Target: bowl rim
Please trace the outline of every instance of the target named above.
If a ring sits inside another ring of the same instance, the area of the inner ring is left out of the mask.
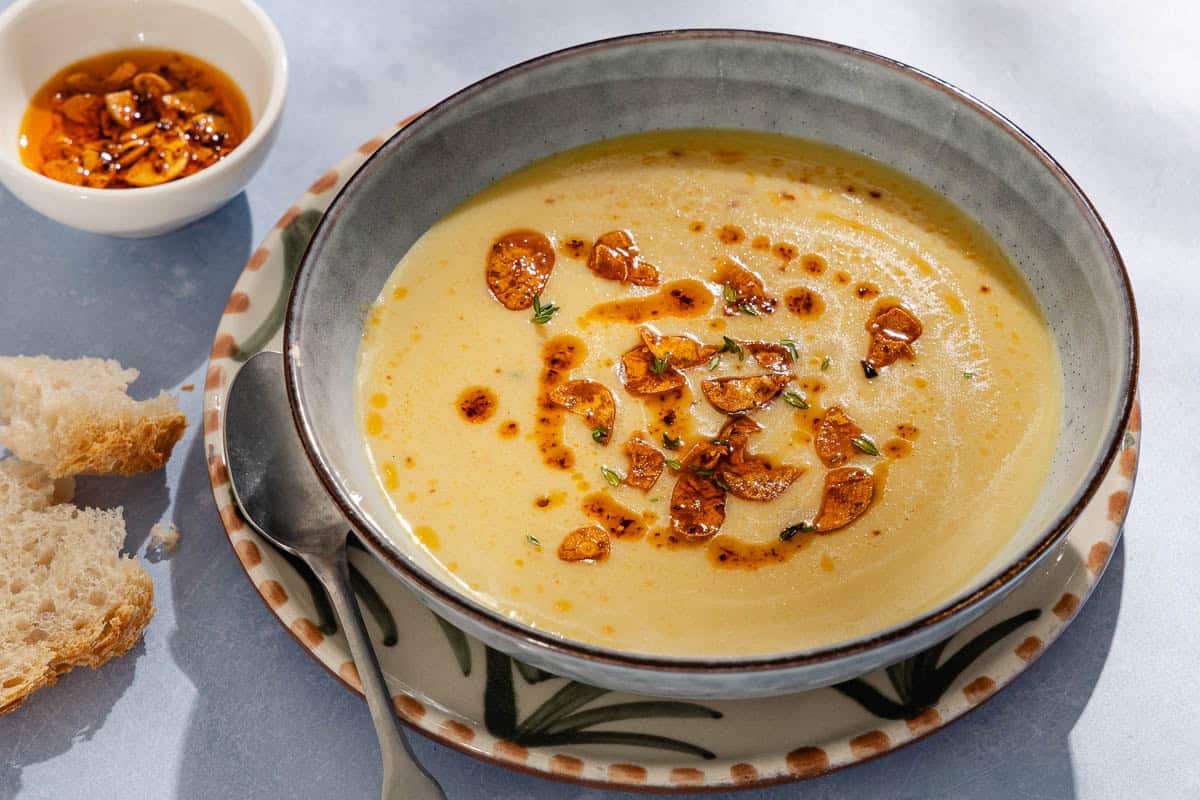
[[[147,187],[132,187],[118,191],[112,189],[77,186],[52,179],[27,167],[18,156],[14,157],[6,148],[0,146],[0,161],[15,175],[20,175],[42,191],[94,202],[113,202],[108,198],[131,197],[139,199],[196,190],[218,179],[225,173],[235,170],[260,146],[270,143],[272,132],[281,117],[287,94],[289,71],[287,52],[282,36],[272,20],[254,0],[229,0],[246,8],[265,33],[269,49],[265,51],[255,47],[266,56],[270,77],[270,88],[265,106],[259,119],[253,122],[250,133],[230,154],[213,165],[185,178]],[[38,5],[42,0],[18,0],[0,14],[0,32],[4,31],[29,9]],[[223,19],[219,13],[209,11],[207,6],[196,4],[195,10]],[[187,48],[178,48],[179,52],[207,61]],[[169,0],[149,0],[165,6],[174,4]],[[85,55],[68,63],[73,63],[91,56]],[[151,46],[130,49],[156,49]]]
[[[749,673],[786,670],[840,660],[893,644],[934,628],[1016,585],[1059,543],[1094,496],[1117,455],[1134,405],[1139,365],[1139,327],[1131,283],[1125,264],[1106,224],[1077,183],[1052,156],[1016,124],[984,102],[944,80],[902,62],[852,46],[794,34],[731,28],[667,29],[602,39],[553,51],[509,66],[461,89],[415,117],[377,149],[342,186],[317,225],[300,262],[289,296],[284,325],[283,354],[287,396],[302,445],[323,486],[371,551],[395,573],[452,610],[506,640],[514,640],[562,656],[636,670],[672,673]],[[301,351],[298,328],[304,305],[299,301],[309,280],[313,255],[330,234],[347,199],[393,150],[407,140],[429,114],[452,107],[509,78],[549,63],[608,48],[664,41],[709,39],[764,41],[832,51],[885,68],[937,90],[985,117],[1027,149],[1070,195],[1104,250],[1106,266],[1115,272],[1122,289],[1123,316],[1129,332],[1129,348],[1123,363],[1127,373],[1120,412],[1110,422],[1098,457],[1090,467],[1082,494],[1047,527],[1046,533],[989,580],[916,617],[860,637],[810,649],[749,656],[663,656],[595,645],[515,621],[439,581],[372,527],[350,493],[339,485],[316,437],[313,418],[300,387]]]

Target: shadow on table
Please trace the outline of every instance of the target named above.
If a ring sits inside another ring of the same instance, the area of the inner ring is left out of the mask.
[[[195,699],[178,752],[186,754],[178,765],[175,796],[181,800],[210,800],[216,797],[313,799],[378,796],[379,754],[365,705],[328,676],[286,632],[253,589],[226,538],[213,503],[202,441],[197,440],[189,452],[178,484],[175,523],[188,535],[174,559],[171,580],[177,626],[170,636],[170,655],[195,686]]]

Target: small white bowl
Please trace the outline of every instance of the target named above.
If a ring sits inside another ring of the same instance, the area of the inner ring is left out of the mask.
[[[287,89],[287,58],[281,35],[263,11],[250,0],[18,0],[0,15],[0,183],[33,209],[61,223],[90,232],[127,237],[147,237],[171,231],[211,213],[241,191],[262,164],[276,136]],[[26,167],[21,161],[18,140],[21,120],[33,95],[56,72],[78,60],[109,51],[133,48],[171,49],[197,56],[222,70],[242,89],[254,119],[251,133],[227,158],[189,177],[152,187],[114,190],[79,187],[53,180]]]

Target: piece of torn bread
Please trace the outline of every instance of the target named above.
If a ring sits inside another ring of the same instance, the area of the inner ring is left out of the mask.
[[[152,580],[135,559],[119,555],[126,533],[121,510],[81,509],[67,502],[74,489],[71,478],[54,480],[44,468],[10,458],[0,461],[0,715],[17,708],[32,691],[55,683],[59,675],[81,665],[96,667],[131,649],[154,614]]]
[[[28,357],[0,357],[0,442],[20,459],[44,466],[51,478],[80,474],[128,475],[162,468],[186,426],[186,419],[171,396],[164,392],[152,399],[138,402],[126,395],[126,387],[139,376],[138,370],[122,368],[116,361],[93,358],[58,360],[44,356]]]

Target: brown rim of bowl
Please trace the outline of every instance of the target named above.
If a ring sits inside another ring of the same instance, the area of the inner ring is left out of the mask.
[[[1016,584],[1063,538],[1098,489],[1119,450],[1134,401],[1139,364],[1139,339],[1136,309],[1127,270],[1107,226],[1073,178],[1039,144],[1003,115],[959,88],[907,64],[854,47],[790,34],[734,29],[663,30],[611,38],[562,49],[513,65],[459,90],[421,114],[387,140],[355,172],[330,203],[306,249],[291,290],[285,320],[283,349],[288,400],[304,448],[319,478],[363,541],[389,568],[465,616],[507,638],[516,638],[545,650],[630,669],[673,672],[734,673],[780,670],[835,660],[897,642],[970,609],[997,592]],[[318,445],[298,384],[297,341],[298,294],[305,284],[311,254],[327,236],[340,214],[343,197],[355,192],[361,176],[373,170],[380,159],[411,136],[411,130],[431,114],[460,103],[512,75],[585,52],[644,42],[691,39],[736,39],[774,41],[834,51],[881,66],[943,92],[995,124],[1023,145],[1068,191],[1102,243],[1124,289],[1130,337],[1123,407],[1105,435],[1104,455],[1092,465],[1083,492],[1038,541],[1007,568],[984,585],[913,620],[861,638],[811,650],[740,658],[671,657],[628,652],[570,640],[514,621],[446,587],[374,531],[351,498],[339,488]]]

